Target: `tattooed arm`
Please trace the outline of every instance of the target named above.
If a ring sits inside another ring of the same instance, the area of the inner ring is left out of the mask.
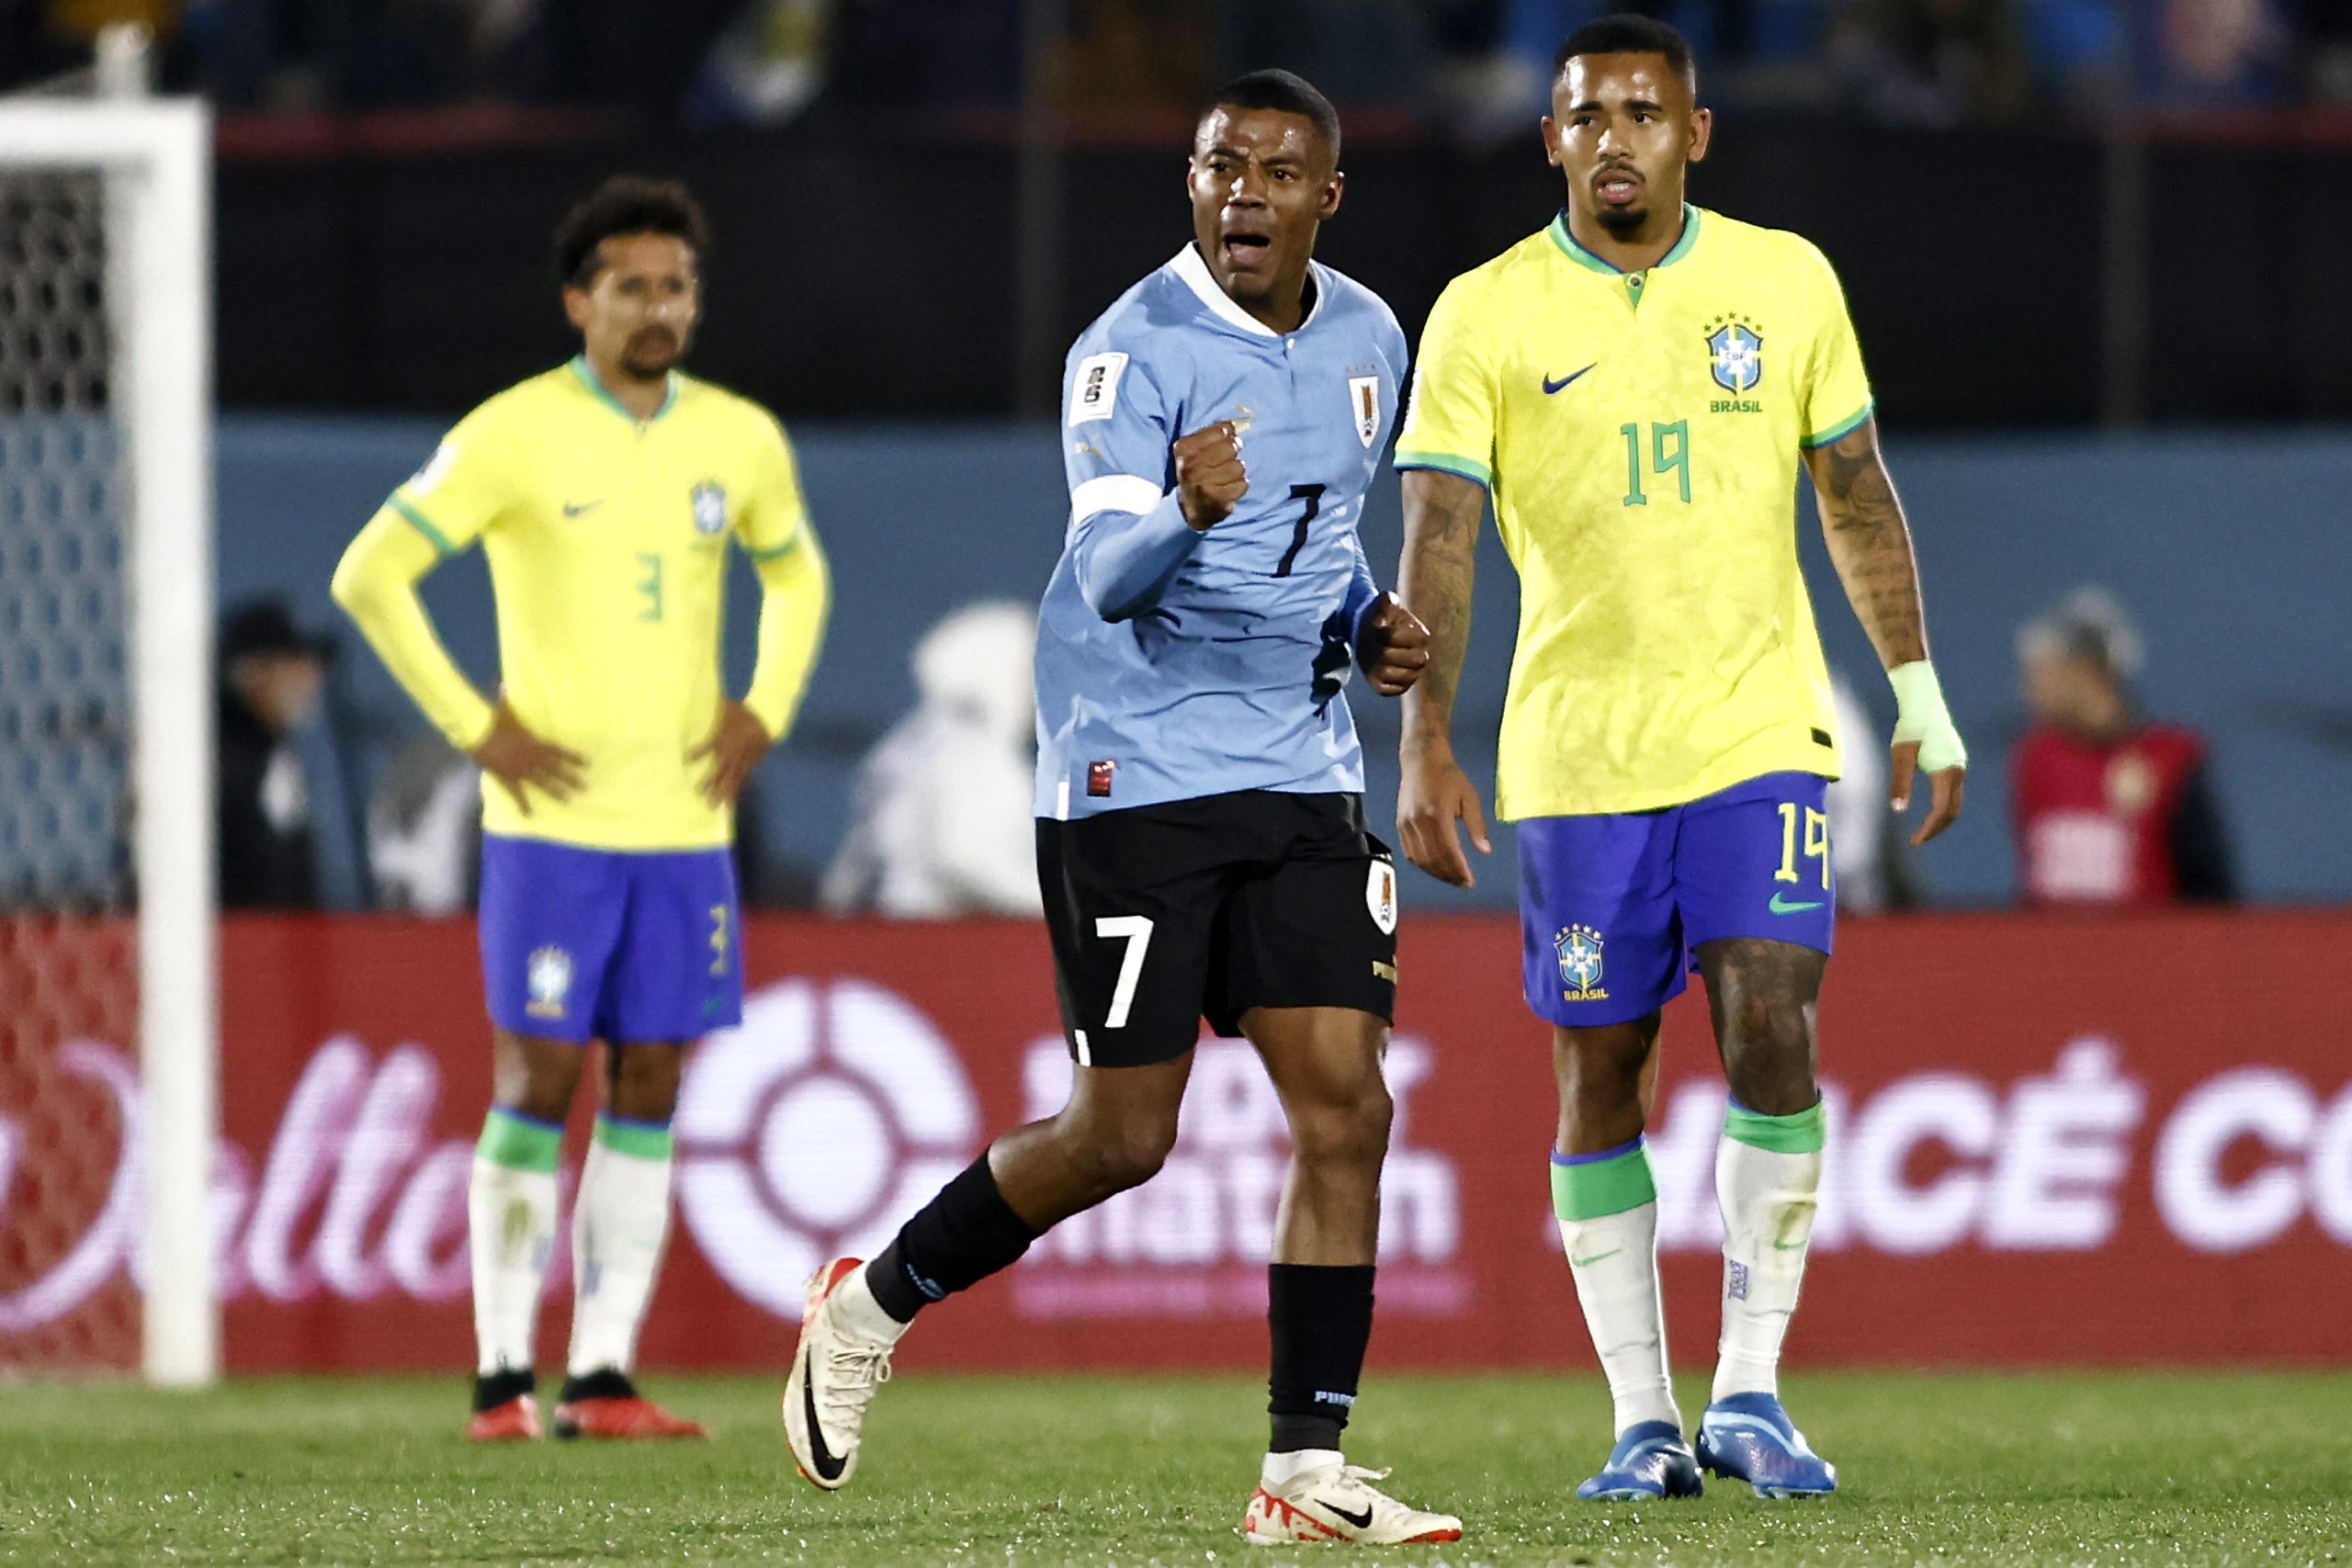
[[[1829,553],[1853,609],[1886,669],[1928,659],[1923,606],[1907,522],[1883,458],[1875,420],[1867,418],[1859,427],[1836,441],[1806,452]]]
[[[1857,429],[1804,455],[1815,489],[1827,549],[1850,603],[1895,687],[1900,711],[1892,753],[1890,799],[1898,814],[1907,807],[1914,774],[1925,752],[1933,794],[1928,817],[1910,840],[1917,846],[1935,837],[1959,817],[1967,758],[1929,663],[1922,596],[1907,521],[1883,461],[1874,419],[1867,419]]]
[[[1442,470],[1416,468],[1403,473],[1405,546],[1399,578],[1399,597],[1428,627],[1431,638],[1429,663],[1403,702],[1402,776],[1396,814],[1400,840],[1411,863],[1443,881],[1464,887],[1474,885],[1474,874],[1453,824],[1466,821],[1472,840],[1483,854],[1492,852],[1477,789],[1455,761],[1449,734],[1471,623],[1476,536],[1487,494],[1477,481]]]

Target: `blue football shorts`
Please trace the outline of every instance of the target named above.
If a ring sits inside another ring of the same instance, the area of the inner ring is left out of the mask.
[[[684,1043],[741,1021],[743,992],[739,905],[732,856],[725,848],[684,852],[616,852],[526,839],[485,835],[478,928],[489,1010],[494,1024],[518,1033],[574,1043]]]
[[[1598,1026],[1642,1019],[1684,990],[1699,945],[1724,938],[1767,938],[1831,953],[1835,908],[1824,777],[1792,772],[1764,775],[1678,807],[1635,813],[1528,818],[1518,822],[1524,994],[1532,1011],[1558,1026]]]

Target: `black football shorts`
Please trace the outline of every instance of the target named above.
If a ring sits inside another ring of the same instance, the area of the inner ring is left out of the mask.
[[[1392,852],[1366,831],[1361,795],[1247,791],[1036,824],[1039,870],[1066,1036],[1079,1065],[1102,1067],[1147,1065],[1175,1058],[1196,1044],[1203,1017],[1218,1035],[1238,1036],[1240,1015],[1253,1008],[1341,1007],[1393,1021],[1396,976],[1397,883]]]

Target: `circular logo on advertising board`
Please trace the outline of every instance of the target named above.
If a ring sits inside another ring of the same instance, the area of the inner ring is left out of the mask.
[[[686,1227],[720,1276],[739,1293],[782,1316],[798,1317],[807,1277],[825,1259],[843,1254],[869,1257],[889,1241],[903,1220],[971,1160],[980,1131],[978,1104],[955,1050],[926,1016],[901,997],[864,980],[788,980],[748,998],[741,1025],[707,1038],[690,1061],[674,1119],[680,1210]]]

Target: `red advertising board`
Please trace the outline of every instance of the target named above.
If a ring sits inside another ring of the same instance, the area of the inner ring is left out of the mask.
[[[1951,918],[1849,923],[1821,1009],[1832,1147],[1811,1273],[1788,1353],[1795,1364],[2352,1359],[2352,1316],[2335,1309],[2352,1275],[2352,912]],[[747,1021],[697,1047],[679,1106],[676,1232],[642,1350],[650,1366],[779,1367],[788,1353],[802,1279],[825,1256],[870,1250],[999,1129],[1057,1109],[1068,1081],[1042,932],[1029,924],[899,925],[772,918],[751,922]],[[463,1193],[490,1077],[471,925],[384,919],[256,919],[223,927],[224,1127],[214,1207],[232,1371],[462,1367],[471,1354]],[[1379,1366],[1589,1366],[1591,1358],[1549,1218],[1546,1157],[1554,1116],[1545,1034],[1517,999],[1518,935],[1508,920],[1408,921],[1374,1358]],[[1009,1273],[927,1317],[903,1353],[909,1367],[1257,1366],[1263,1359],[1263,1268],[1287,1147],[1277,1101],[1246,1043],[1203,1042],[1175,1156],[1155,1181],[1059,1228]],[[10,1030],[0,1101],[0,1367],[73,1356],[76,1324],[127,1310],[139,1173],[120,1151],[137,1086],[119,1007],[76,1029]],[[1724,1096],[1697,995],[1670,1009],[1653,1129],[1670,1337],[1679,1360],[1703,1365],[1713,1353],[1720,1268],[1711,1170]],[[22,1009],[58,953],[122,941],[16,923],[0,947],[0,1003]],[[541,1336],[550,1363],[565,1335],[569,1259],[558,1256]]]

